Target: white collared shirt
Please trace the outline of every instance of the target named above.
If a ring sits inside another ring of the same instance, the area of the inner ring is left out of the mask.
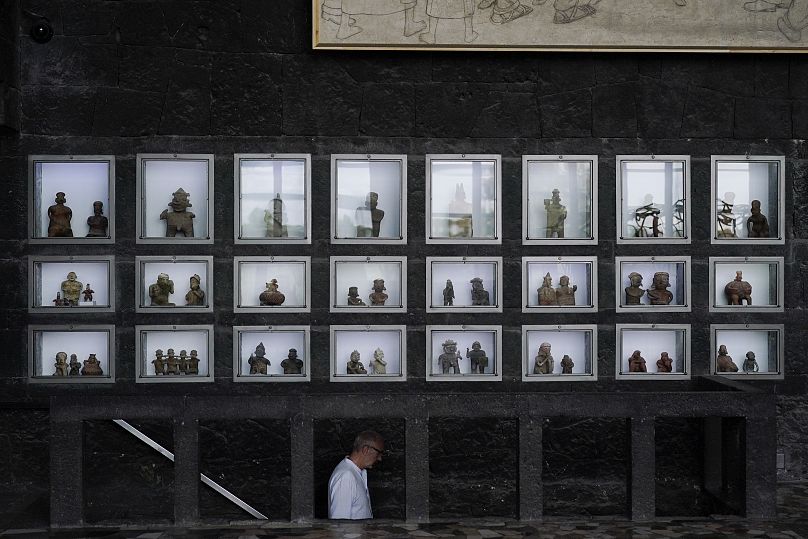
[[[333,519],[368,519],[373,517],[367,483],[367,470],[360,470],[347,456],[335,468],[330,478],[328,486],[328,499],[329,507],[328,518]]]

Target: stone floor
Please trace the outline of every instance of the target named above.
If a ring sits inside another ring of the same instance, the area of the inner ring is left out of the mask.
[[[660,519],[650,523],[634,523],[620,519],[592,519],[584,521],[558,520],[543,522],[523,522],[491,519],[415,524],[386,521],[375,521],[364,523],[334,523],[322,521],[307,525],[296,525],[285,523],[271,523],[258,527],[241,526],[156,529],[130,528],[91,529],[51,532],[44,528],[6,529],[0,533],[0,538],[29,539],[48,537],[67,539],[91,538],[96,539],[165,539],[170,538],[207,539],[299,538],[306,539],[338,538],[420,538],[443,537],[494,538],[530,537],[553,538],[570,537],[591,538],[732,537],[808,538],[808,483],[783,483],[778,486],[778,519],[771,521],[751,521],[736,517],[689,519]]]

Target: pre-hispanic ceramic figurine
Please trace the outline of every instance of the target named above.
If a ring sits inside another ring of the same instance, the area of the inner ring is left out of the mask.
[[[551,344],[547,342],[542,342],[539,347],[538,352],[534,360],[533,374],[552,374],[554,369],[554,359],[551,353]]]
[[[47,213],[49,219],[48,232],[48,237],[73,237],[72,226],[71,228],[72,211],[69,207],[65,206],[66,196],[64,192],[57,192],[55,200],[56,203],[48,208]]]
[[[350,286],[347,301],[348,305],[353,306],[364,306],[366,305],[363,301],[359,296],[358,291],[358,287],[354,286]]]
[[[442,343],[443,353],[438,358],[438,362],[441,368],[443,374],[450,374],[450,369],[452,370],[452,374],[460,374],[459,362],[462,358],[460,354],[457,350],[457,342],[451,339],[448,339]]]
[[[358,207],[355,212],[356,224],[356,237],[371,237],[378,238],[380,234],[380,225],[385,213],[384,211],[378,208],[378,193],[374,192],[368,192],[364,206]]]
[[[752,300],[751,296],[752,292],[752,288],[751,284],[743,280],[742,271],[736,271],[736,275],[735,279],[726,285],[724,291],[729,305],[743,305],[745,301],[747,305],[752,305]]]
[[[60,376],[58,377],[68,376],[68,372],[67,355],[65,352],[58,352],[55,357],[56,360],[55,365],[55,371],[52,376]]]
[[[250,370],[249,374],[254,375],[267,375],[267,368],[270,364],[269,360],[266,356],[266,351],[262,342],[259,342],[254,352],[249,356],[248,363],[250,366]]]
[[[276,194],[275,198],[272,201],[272,211],[265,210],[264,220],[267,228],[267,236],[272,238],[277,237],[288,237],[288,227],[284,224],[286,215],[284,211],[284,205],[283,201],[280,197],[280,194]]]
[[[103,202],[99,201],[95,201],[93,204],[93,210],[94,214],[87,219],[87,223],[89,227],[86,237],[108,237],[108,218],[103,215]]]
[[[645,290],[641,288],[643,276],[636,272],[632,272],[628,277],[630,282],[629,286],[625,288],[626,299],[625,304],[628,305],[640,305],[643,294],[645,294]]]
[[[180,187],[173,195],[172,201],[168,205],[172,210],[163,210],[159,218],[166,221],[166,237],[175,237],[181,232],[184,237],[190,238],[194,237],[193,221],[195,214],[186,209],[193,206],[189,200],[190,194]]]
[[[92,290],[89,283],[86,283],[86,288],[82,291],[83,297],[84,302],[92,302],[93,300],[93,295],[96,291]]]
[[[672,359],[667,352],[662,352],[660,359],[658,359],[656,363],[657,367],[657,372],[664,373],[668,373],[672,372]]]
[[[716,368],[717,372],[738,372],[738,366],[734,362],[728,354],[727,349],[725,345],[720,345],[716,362]]]
[[[488,364],[488,359],[484,350],[482,350],[480,342],[474,341],[470,351],[467,347],[466,357],[470,360],[472,374],[483,374]]]
[[[673,293],[666,289],[670,287],[669,278],[669,274],[666,272],[655,272],[653,277],[652,288],[647,289],[647,294],[651,305],[666,305],[670,304],[673,298]]]
[[[470,282],[472,286],[471,294],[472,298],[472,306],[486,306],[490,305],[489,296],[489,292],[484,289],[482,279],[478,277],[473,277]]]
[[[759,372],[759,366],[756,360],[755,355],[753,351],[748,351],[746,354],[745,359],[743,363],[742,368],[744,372]]]
[[[185,298],[187,306],[205,306],[205,292],[200,288],[201,280],[199,275],[195,274],[190,277],[190,289]]]
[[[285,295],[279,291],[278,283],[277,279],[271,279],[271,281],[266,284],[266,290],[259,295],[260,306],[278,306],[283,304],[285,300]]]
[[[89,354],[88,359],[83,361],[83,366],[81,370],[81,375],[88,376],[99,376],[103,375],[103,372],[99,362],[96,357],[96,354]]]
[[[386,370],[387,362],[384,358],[384,353],[381,348],[377,348],[374,352],[373,360],[371,362],[371,372],[374,374],[386,374]]]
[[[178,361],[179,365],[179,369],[182,374],[188,374],[188,365],[189,359],[187,351],[183,349],[180,352]]]
[[[69,303],[66,303],[64,299],[61,296],[61,292],[57,292],[56,298],[51,302],[53,302],[55,307],[60,307],[69,305]]]
[[[578,287],[575,285],[570,286],[570,277],[564,274],[559,281],[559,286],[555,290],[557,304],[561,306],[575,306],[575,293]]]
[[[151,361],[154,366],[155,375],[162,375],[166,374],[166,364],[164,360],[163,352],[160,348],[155,351],[155,359]]]
[[[370,301],[372,306],[383,306],[388,298],[388,294],[384,293],[385,288],[383,279],[375,279],[373,282],[373,292],[369,296]]]
[[[81,364],[78,360],[76,354],[71,354],[69,364],[70,370],[68,374],[70,376],[79,376],[80,374]]]
[[[546,238],[564,238],[564,233],[565,221],[567,217],[567,211],[565,206],[561,204],[559,190],[553,189],[551,199],[544,199],[544,203],[546,214],[546,219],[547,223],[546,230]]]
[[[355,349],[350,355],[350,359],[347,365],[347,374],[368,374],[364,366],[360,360],[360,353]]]
[[[165,358],[166,366],[166,374],[171,375],[179,375],[181,371],[180,372],[180,367],[179,358],[175,354],[174,349],[170,348],[166,351],[167,357]]]
[[[83,284],[77,280],[76,273],[71,271],[67,275],[67,279],[61,282],[61,287],[63,304],[73,306],[78,305],[80,296],[83,288]]]
[[[746,223],[748,238],[766,238],[770,237],[770,231],[768,221],[765,215],[761,214],[761,203],[758,199],[751,202],[751,214]]]
[[[647,372],[646,361],[641,355],[641,353],[639,350],[635,350],[628,360],[629,368],[629,373],[643,373]]]
[[[187,369],[186,374],[191,375],[199,375],[199,365],[200,359],[199,359],[197,350],[191,350],[187,362]]]
[[[573,374],[574,363],[570,357],[570,356],[565,354],[561,360],[562,374]]]
[[[297,350],[293,348],[289,349],[288,357],[281,362],[281,366],[284,370],[284,374],[301,374],[304,363],[303,360],[299,359],[297,355]]]
[[[169,301],[170,295],[174,293],[174,284],[167,273],[160,273],[157,278],[157,282],[149,286],[148,291],[152,306],[175,306],[175,304]]]
[[[549,272],[544,276],[542,286],[538,290],[539,306],[548,306],[557,305],[556,291],[552,284],[552,278]]]
[[[451,280],[447,279],[445,288],[444,288],[442,293],[443,297],[443,306],[452,306],[455,296],[453,288],[453,284]]]

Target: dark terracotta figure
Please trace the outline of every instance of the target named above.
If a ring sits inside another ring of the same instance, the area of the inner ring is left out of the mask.
[[[544,276],[542,285],[538,290],[539,306],[550,306],[557,305],[556,291],[552,285],[552,278],[549,272]]]
[[[173,195],[172,201],[168,205],[171,210],[163,210],[159,218],[166,221],[166,237],[176,237],[179,232],[185,237],[190,238],[194,237],[193,222],[195,214],[186,209],[193,206],[189,200],[190,194],[180,187]]]
[[[180,367],[179,360],[175,353],[173,349],[169,348],[166,352],[167,356],[165,360],[166,364],[166,374],[171,375],[180,375]]]
[[[157,282],[151,285],[148,290],[151,303],[152,306],[175,306],[175,304],[169,301],[170,295],[174,293],[174,284],[172,280],[170,280],[169,275],[165,273],[160,273],[157,278]]]
[[[369,192],[366,198],[364,206],[356,208],[356,237],[371,237],[378,238],[380,234],[380,225],[385,213],[384,211],[378,208],[378,193],[374,192]]]
[[[190,289],[185,298],[187,306],[205,306],[205,292],[200,287],[201,281],[200,276],[196,274],[190,277]]]
[[[67,355],[65,352],[58,352],[55,357],[56,360],[55,365],[55,371],[53,376],[57,376],[61,377],[68,376],[68,372]]]
[[[546,238],[564,238],[564,233],[565,221],[567,217],[567,211],[565,206],[561,204],[559,190],[553,189],[551,199],[544,199],[544,204],[546,212],[546,218],[547,222],[546,231]]]
[[[744,372],[759,372],[759,366],[756,360],[755,355],[753,351],[748,351],[746,354],[745,359],[743,363],[742,368]]]
[[[178,360],[180,373],[184,374],[188,374],[188,362],[189,360],[187,351],[183,349],[180,351]]]
[[[770,238],[770,231],[768,221],[765,215],[761,214],[761,202],[758,200],[753,200],[751,204],[751,215],[747,220],[746,224],[748,236],[750,238]]]
[[[641,356],[641,352],[639,350],[635,350],[628,360],[630,373],[643,373],[647,372],[646,364],[646,360]]]
[[[350,359],[347,365],[347,374],[368,374],[364,366],[360,360],[360,353],[355,350],[350,354]]]
[[[670,304],[673,298],[673,293],[666,289],[670,287],[669,276],[668,272],[655,272],[652,283],[652,288],[648,289],[647,292],[651,305],[666,305]]]
[[[61,296],[61,292],[57,292],[56,298],[52,301],[56,307],[67,306],[67,305]]]
[[[445,288],[444,288],[442,293],[443,295],[443,306],[452,306],[455,296],[453,288],[453,284],[451,280],[447,279]]]
[[[79,376],[80,374],[81,364],[78,360],[76,354],[71,354],[69,364],[70,370],[68,374],[70,376]]]
[[[731,358],[728,354],[727,349],[725,345],[720,345],[716,362],[716,368],[717,372],[738,372],[738,367]]]
[[[384,353],[381,348],[377,348],[374,352],[374,356],[371,365],[371,372],[374,374],[386,374],[386,370],[387,362],[384,358]]]
[[[570,357],[570,356],[565,354],[561,360],[562,374],[573,374],[574,363]]]
[[[55,200],[56,203],[48,208],[47,213],[49,219],[48,232],[48,237],[73,237],[73,233],[71,225],[72,211],[69,207],[65,206],[66,196],[64,192],[57,192]]]
[[[459,362],[462,358],[460,354],[457,350],[457,342],[451,339],[448,339],[442,343],[443,353],[438,358],[438,362],[441,368],[443,374],[450,374],[450,369],[452,370],[452,374],[460,374]]]
[[[278,283],[277,279],[271,279],[271,281],[266,284],[266,290],[259,295],[260,306],[278,306],[283,304],[285,300],[285,295],[279,291]]]
[[[255,350],[248,359],[248,363],[250,366],[250,375],[267,375],[267,368],[270,364],[269,360],[266,356],[266,351],[262,342],[259,342]]]
[[[293,348],[289,350],[288,357],[281,362],[281,366],[284,370],[284,374],[301,374],[304,363],[303,360],[299,359],[297,355],[297,350]]]
[[[575,306],[575,293],[577,290],[577,285],[570,286],[570,280],[569,276],[563,275],[559,281],[560,285],[555,290],[557,304],[561,306]]]
[[[724,289],[729,305],[743,305],[745,301],[747,305],[752,305],[752,300],[751,296],[752,292],[752,288],[751,284],[743,280],[742,271],[736,271],[736,275],[735,279],[726,285]]]
[[[484,289],[482,278],[476,277],[470,280],[472,287],[471,293],[472,299],[472,306],[486,306],[490,305],[489,296],[489,292]]]
[[[67,275],[67,279],[61,282],[61,286],[63,305],[67,305],[74,306],[78,305],[81,293],[83,288],[83,284],[77,280],[77,276],[76,273],[71,271]]]
[[[285,219],[284,204],[278,193],[276,196],[272,201],[272,211],[265,210],[264,220],[267,227],[267,237],[288,237],[288,228],[285,224]]]
[[[383,279],[375,279],[373,282],[373,292],[369,296],[370,301],[372,306],[383,306],[388,298],[388,294],[384,292],[386,290]]]
[[[103,372],[99,362],[96,357],[96,354],[89,354],[88,359],[83,362],[83,366],[81,370],[81,375],[88,376],[99,376],[103,375]]]
[[[83,296],[84,302],[92,302],[93,300],[93,295],[96,291],[92,290],[89,283],[88,284],[87,282],[86,287],[83,291]]]
[[[197,350],[191,350],[187,365],[187,375],[199,375],[199,365],[200,359],[199,359]]]
[[[662,352],[660,359],[657,360],[657,372],[664,373],[671,373],[673,368],[672,363],[672,359],[667,352]]]
[[[347,301],[348,305],[355,306],[366,306],[362,299],[358,296],[358,287],[354,286],[349,287],[349,291]]]
[[[539,347],[537,355],[535,357],[533,370],[533,374],[552,374],[554,369],[554,359],[551,353],[551,345],[547,342],[543,342]]]
[[[89,227],[86,237],[108,237],[108,218],[103,215],[103,202],[99,201],[95,201],[93,204],[93,210],[94,214],[87,219],[87,223]]]
[[[467,347],[466,357],[470,360],[472,374],[483,374],[488,364],[488,359],[484,350],[482,350],[480,342],[474,340],[470,351]]]
[[[630,285],[625,288],[626,300],[626,305],[640,305],[643,294],[645,294],[645,290],[641,288],[643,276],[636,272],[632,272],[629,276]]]
[[[163,355],[163,351],[160,349],[155,350],[155,359],[151,361],[154,366],[155,375],[162,375],[166,374],[165,370],[166,366]]]

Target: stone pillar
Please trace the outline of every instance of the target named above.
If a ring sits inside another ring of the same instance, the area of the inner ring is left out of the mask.
[[[0,135],[16,133],[20,130],[18,64],[18,31],[20,9],[18,0],[2,0],[0,4]]]
[[[83,497],[83,421],[60,420],[57,414],[51,415],[50,462],[50,520],[52,528],[82,527],[84,502]]]
[[[313,447],[314,433],[313,421],[311,417],[303,414],[299,414],[291,417],[291,521],[304,522],[312,521],[314,517],[314,451]]]
[[[199,519],[199,489],[200,481],[199,458],[199,436],[198,421],[194,418],[179,417],[173,420],[175,481],[174,490],[174,511],[175,525],[181,526],[197,523]]]
[[[519,518],[524,521],[540,520],[543,516],[543,479],[542,475],[543,467],[543,419],[523,414],[519,419]]]
[[[630,435],[630,477],[629,494],[631,519],[635,521],[646,521],[653,520],[655,516],[655,446],[654,417],[635,418],[629,419]]]
[[[429,442],[428,419],[423,417],[407,418],[405,427],[406,479],[406,520],[419,522],[428,520],[429,516]]]
[[[746,466],[745,475],[745,517],[753,519],[770,519],[776,517],[776,497],[772,494],[776,492],[776,422],[771,418],[747,418],[746,423],[744,461]]]

